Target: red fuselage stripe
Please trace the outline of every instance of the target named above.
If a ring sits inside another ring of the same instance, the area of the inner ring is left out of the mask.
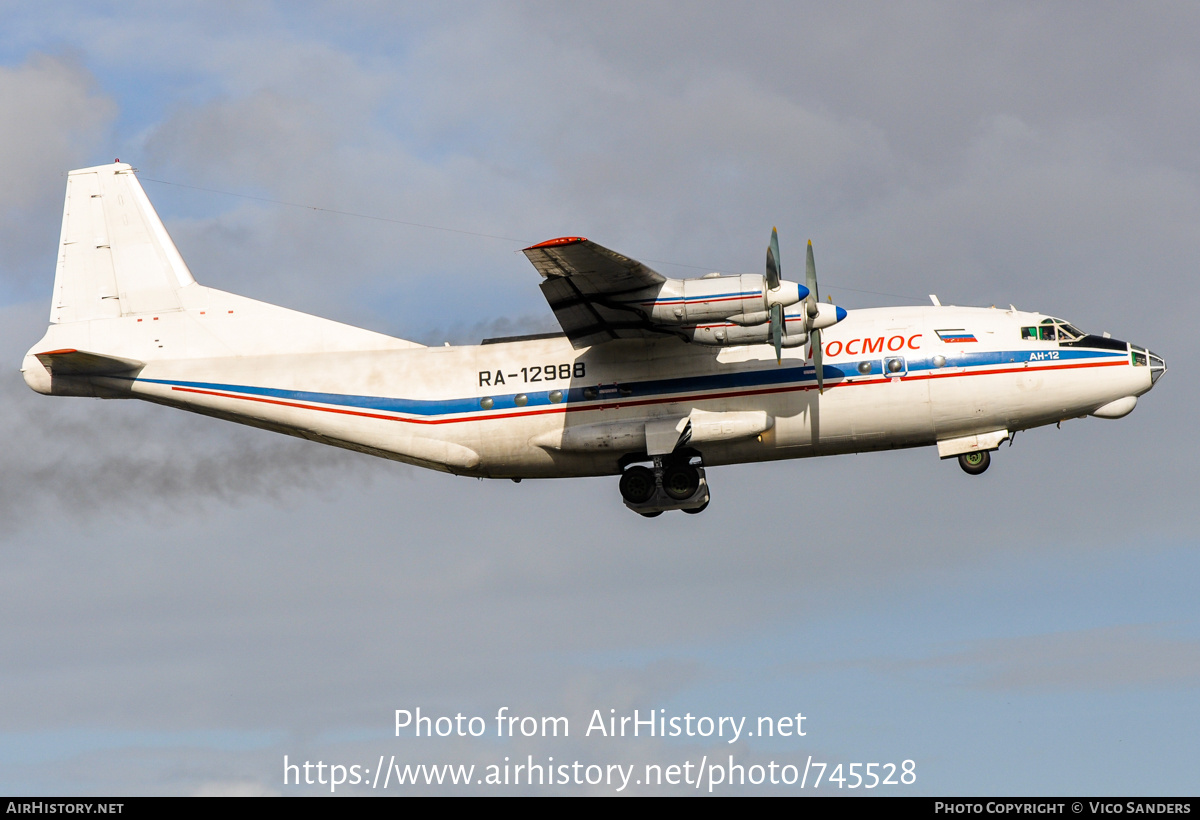
[[[432,425],[503,419],[572,412],[577,412],[727,398],[816,390],[818,386],[814,384],[727,391],[624,401],[598,402],[584,406],[564,406],[525,411],[440,419],[427,419],[413,418],[280,400],[213,390],[173,386],[173,391],[211,396],[381,420]],[[1033,371],[1077,369],[1128,365],[1126,360],[1030,367],[1000,368],[978,371],[884,377],[858,381],[846,381],[826,386],[830,390],[853,386],[863,386],[887,383],[895,380],[908,381],[987,375],[1009,374]]]

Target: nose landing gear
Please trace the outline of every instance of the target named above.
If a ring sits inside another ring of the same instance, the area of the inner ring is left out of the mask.
[[[692,464],[689,456],[664,457],[655,455],[653,469],[639,465],[632,466],[626,469],[621,478],[619,488],[625,504],[632,510],[646,517],[654,517],[665,511],[680,510],[692,514],[702,512],[708,505],[710,496],[702,464]]]

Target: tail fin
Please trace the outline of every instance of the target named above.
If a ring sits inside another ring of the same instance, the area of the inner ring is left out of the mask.
[[[418,348],[423,345],[199,285],[194,279],[128,164],[114,164],[69,172],[49,329],[26,356],[21,367],[27,384],[37,392],[68,395],[129,395],[129,376],[156,362],[221,357],[327,353]],[[124,394],[109,383],[115,376],[123,377]]]
[[[183,309],[178,290],[196,283],[129,165],[120,163],[69,172],[50,321],[55,324],[149,313],[164,313]]]

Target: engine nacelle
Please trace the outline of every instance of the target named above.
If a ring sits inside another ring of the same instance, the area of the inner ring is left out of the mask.
[[[773,337],[768,315],[762,323],[746,326],[732,322],[718,322],[702,323],[682,328],[690,337],[690,341],[704,345],[727,346],[772,343]],[[801,304],[784,311],[784,330],[780,344],[785,348],[797,347],[806,344],[808,340],[807,314],[805,305]],[[846,310],[832,304],[817,303],[817,314],[812,323],[812,328],[821,329],[834,325],[846,316]]]
[[[742,274],[734,276],[710,276],[694,279],[669,279],[655,291],[646,291],[621,300],[646,314],[654,323],[683,325],[724,320],[743,325],[757,325],[768,320],[771,307],[777,304],[787,307],[798,303],[808,295],[808,289],[794,282],[782,281],[779,288],[770,291],[763,275]]]
[[[723,323],[710,323],[682,328],[688,334],[691,341],[699,344],[717,346],[730,346],[771,343],[773,339],[770,324],[762,324],[745,327],[729,322]],[[799,328],[798,332],[782,334],[782,347],[789,348],[804,345],[808,339],[808,334],[804,331],[802,317],[795,323]]]

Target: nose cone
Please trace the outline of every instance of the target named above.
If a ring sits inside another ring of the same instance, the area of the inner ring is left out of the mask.
[[[812,327],[816,329],[822,329],[833,325],[845,318],[846,314],[845,310],[837,306],[827,303],[816,303],[817,314],[812,321]]]
[[[766,291],[768,305],[780,304],[785,307],[795,304],[808,296],[808,289],[796,283],[788,281],[782,281],[777,289]]]

